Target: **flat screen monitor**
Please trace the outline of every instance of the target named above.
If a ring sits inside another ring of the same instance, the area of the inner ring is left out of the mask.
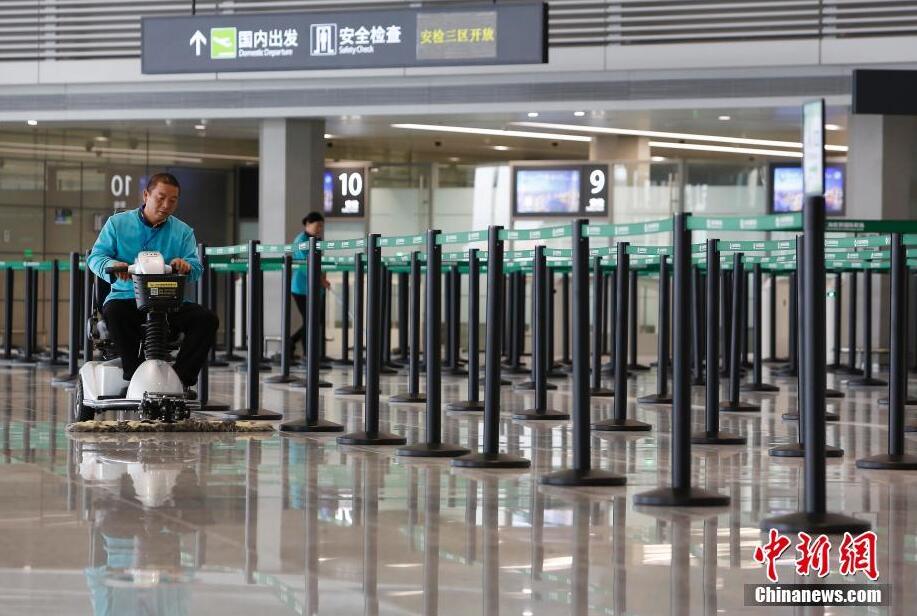
[[[576,215],[580,210],[581,173],[579,168],[517,168],[515,176],[515,214],[520,215],[536,215],[541,216],[564,215]]]
[[[790,163],[780,163],[771,165],[770,172],[770,191],[771,211],[775,213],[798,212],[802,210],[804,200],[803,183],[803,171],[801,165]],[[825,180],[826,214],[831,215],[841,215],[844,211],[844,189],[845,169],[843,164],[828,164],[825,168]]]

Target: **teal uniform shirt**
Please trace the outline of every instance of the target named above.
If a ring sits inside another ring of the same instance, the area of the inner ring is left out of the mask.
[[[134,263],[137,255],[143,251],[156,251],[162,254],[166,264],[175,258],[181,258],[188,262],[191,267],[188,277],[189,282],[195,282],[201,277],[202,266],[197,253],[197,242],[193,231],[190,226],[175,217],[171,216],[158,226],[152,227],[142,216],[141,208],[116,214],[109,218],[101,230],[97,239],[87,260],[88,267],[95,275],[107,281],[113,277],[105,272],[105,268],[113,261],[120,261],[129,264]],[[123,280],[115,278],[105,302],[117,299],[135,299],[132,280]]]
[[[293,273],[291,285],[291,293],[299,295],[308,295],[308,274],[305,268],[296,268]],[[307,259],[308,251],[301,250],[297,248],[292,253],[294,261],[301,261]],[[296,235],[292,243],[295,245],[309,241],[309,236],[303,231]]]

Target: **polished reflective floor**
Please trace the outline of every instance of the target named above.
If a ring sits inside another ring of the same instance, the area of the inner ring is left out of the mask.
[[[416,614],[627,614],[914,614],[917,590],[917,472],[858,471],[855,459],[886,450],[885,390],[860,390],[830,404],[842,421],[828,425],[828,442],[844,448],[845,456],[827,464],[829,508],[869,520],[878,535],[879,581],[893,585],[890,608],[745,608],[744,583],[766,583],[765,571],[753,558],[762,517],[797,510],[802,496],[802,461],[769,457],[768,447],[796,440],[796,425],[780,416],[795,407],[795,380],[766,378],[782,387],[779,395],[747,395],[761,404],[761,413],[723,415],[723,428],[748,436],[747,446],[693,447],[693,483],[732,497],[729,507],[713,510],[642,509],[634,506],[633,495],[669,481],[670,408],[635,404],[635,398],[655,390],[653,371],[630,381],[631,416],[654,425],[650,432],[593,436],[593,465],[627,475],[627,487],[597,490],[546,489],[538,485],[539,474],[571,465],[572,430],[568,422],[538,424],[512,422],[510,412],[531,406],[531,395],[504,388],[500,448],[533,460],[530,471],[474,472],[453,470],[447,461],[402,460],[391,449],[342,447],[331,437],[184,434],[73,437],[66,432],[70,391],[51,386],[49,370],[15,367],[0,367],[0,615],[89,614],[121,615]],[[423,438],[423,405],[387,405],[387,396],[406,390],[405,375],[382,376],[382,427],[417,441]],[[445,440],[477,449],[484,435],[481,416],[448,414],[442,423]],[[304,390],[265,384],[262,405],[294,419],[303,416]],[[363,411],[362,399],[337,397],[321,389],[324,416],[359,430]],[[213,370],[213,400],[240,406],[244,397],[244,376],[232,370]],[[466,383],[458,377],[444,377],[443,402],[465,399]],[[570,410],[569,381],[562,379],[548,397],[553,408]],[[801,582],[789,550],[776,565],[782,583]],[[610,416],[612,399],[592,400],[594,420]],[[337,386],[350,383],[349,369],[321,373]],[[695,429],[701,428],[703,390],[695,387]],[[907,449],[917,454],[917,435],[909,434]],[[832,572],[827,581],[851,581]],[[845,387],[829,376],[829,386]]]

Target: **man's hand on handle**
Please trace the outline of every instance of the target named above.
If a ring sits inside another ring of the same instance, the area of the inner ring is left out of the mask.
[[[171,260],[170,265],[174,273],[184,274],[188,274],[191,270],[191,265],[186,261],[180,258],[175,258]]]
[[[127,270],[128,264],[120,261],[112,260],[107,264],[107,268],[117,269],[119,271],[113,271],[112,274],[119,279],[127,281],[131,279],[131,275]]]

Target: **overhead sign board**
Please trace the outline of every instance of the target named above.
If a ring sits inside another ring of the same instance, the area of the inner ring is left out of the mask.
[[[430,9],[409,8],[369,11],[311,12],[165,17],[146,17],[142,19],[142,72],[146,74],[437,66],[457,65],[547,63],[547,5],[543,3],[477,5]]]
[[[342,164],[325,167],[323,179],[323,212],[326,217],[337,218],[361,218],[365,216],[367,188],[367,167],[363,165]]]
[[[513,169],[512,199],[514,216],[541,218],[549,217],[608,216],[608,164],[533,164],[515,163]]]

